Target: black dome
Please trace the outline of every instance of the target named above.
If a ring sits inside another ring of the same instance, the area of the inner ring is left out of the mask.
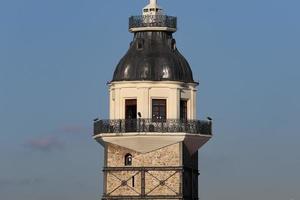
[[[188,83],[194,83],[193,76],[191,69],[188,63],[184,57],[180,54],[176,47],[175,41],[172,37],[172,33],[162,32],[137,32],[135,34],[133,42],[132,42],[128,51],[126,54],[120,61],[116,68],[112,81],[135,81],[139,80],[158,81],[178,81]]]

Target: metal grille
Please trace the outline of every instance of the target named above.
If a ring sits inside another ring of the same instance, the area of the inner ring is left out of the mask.
[[[165,27],[175,29],[177,28],[177,18],[172,16],[160,15],[142,15],[138,16],[131,16],[129,19],[129,29],[135,28],[146,27]]]
[[[169,119],[165,120],[149,119],[119,119],[117,120],[99,120],[94,123],[94,135],[106,133],[115,133],[138,132],[148,132],[171,133],[180,133],[178,132],[196,134],[211,135],[212,131],[212,124],[210,121],[192,120]]]

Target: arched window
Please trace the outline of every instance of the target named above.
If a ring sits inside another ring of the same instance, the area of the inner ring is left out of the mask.
[[[128,154],[125,155],[125,163],[124,161],[125,165],[126,166],[131,166],[132,164],[132,155],[128,153]]]

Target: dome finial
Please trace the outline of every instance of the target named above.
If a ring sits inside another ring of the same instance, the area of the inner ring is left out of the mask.
[[[149,4],[143,9],[143,15],[163,15],[163,9],[157,4],[157,0],[149,0]]]
[[[157,5],[157,0],[150,0],[150,4],[153,5]]]

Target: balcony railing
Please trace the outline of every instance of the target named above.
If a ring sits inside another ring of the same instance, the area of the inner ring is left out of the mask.
[[[138,16],[131,16],[129,19],[129,29],[139,28],[148,27],[163,27],[176,30],[177,28],[177,18],[175,17],[163,15],[142,15]]]
[[[140,132],[167,133],[188,133],[193,134],[212,135],[212,123],[209,121],[191,120],[169,119],[165,120],[149,119],[119,119],[117,120],[98,120],[94,122],[94,135],[102,134],[119,133],[132,133],[132,132],[136,133]]]

